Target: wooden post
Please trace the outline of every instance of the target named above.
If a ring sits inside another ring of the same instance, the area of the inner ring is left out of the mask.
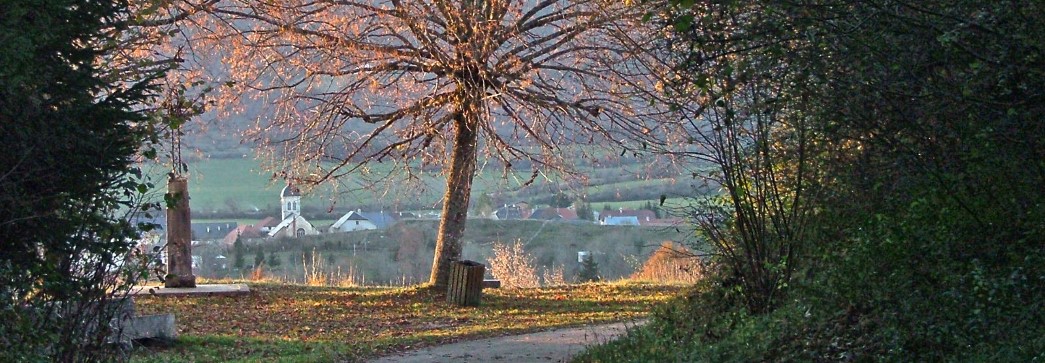
[[[191,212],[190,214],[187,180],[184,176],[172,176],[168,180],[168,191],[164,198],[168,201],[167,218],[167,274],[164,285],[168,288],[196,288],[195,277],[192,270],[191,237]]]
[[[485,269],[485,265],[472,261],[465,260],[452,262],[448,283],[447,302],[453,305],[464,306],[478,306],[480,305]]]

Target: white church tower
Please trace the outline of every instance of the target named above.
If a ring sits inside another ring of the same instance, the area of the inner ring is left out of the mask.
[[[288,185],[283,188],[281,194],[281,204],[282,216],[281,220],[285,220],[291,216],[300,216],[301,206],[300,207],[301,194],[300,189],[288,183]]]
[[[282,221],[276,226],[270,229],[268,233],[269,237],[302,237],[308,235],[316,235],[320,233],[311,223],[301,216],[301,193],[300,189],[288,183],[282,190],[280,196]]]

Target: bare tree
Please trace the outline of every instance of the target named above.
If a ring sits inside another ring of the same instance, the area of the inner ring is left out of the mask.
[[[273,107],[247,136],[271,148],[280,164],[279,175],[310,186],[368,172],[367,163],[382,162],[408,170],[441,165],[447,181],[431,284],[444,287],[451,260],[458,259],[473,178],[481,155],[500,160],[509,172],[513,161],[532,165],[533,178],[548,170],[568,170],[562,146],[578,143],[620,147],[624,134],[647,131],[656,114],[647,110],[648,102],[633,90],[649,83],[643,62],[633,53],[635,43],[618,41],[626,33],[645,34],[642,9],[615,1],[577,0],[400,1],[396,0],[301,0],[270,2],[231,0],[181,3],[171,10],[173,19],[191,13],[184,32],[194,49],[224,56],[224,70],[216,73],[240,99],[268,99]]]

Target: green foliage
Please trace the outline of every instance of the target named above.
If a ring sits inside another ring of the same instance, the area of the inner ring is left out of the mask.
[[[692,298],[674,304],[631,338],[591,353],[587,361],[1039,361],[1045,358],[1044,311],[1045,251],[1045,143],[1045,74],[1042,33],[1045,29],[1041,4],[1026,2],[932,1],[841,2],[830,5],[783,2],[671,2],[679,7],[665,21],[679,31],[671,39],[699,46],[683,48],[681,69],[703,70],[690,75],[691,92],[707,95],[724,78],[771,76],[769,85],[796,75],[805,81],[779,84],[775,100],[808,119],[814,145],[820,145],[812,160],[820,183],[810,184],[817,196],[812,207],[821,212],[804,234],[812,248],[802,252],[804,279],[793,280],[787,289],[788,298],[771,310],[755,314],[731,306],[739,299],[735,272],[725,268]],[[729,53],[728,61],[714,62],[716,45],[753,41],[760,46]],[[753,74],[746,71],[771,63],[771,73]],[[729,117],[760,110],[740,109]]]
[[[591,203],[587,202],[582,199],[579,199],[574,202],[576,212],[579,219],[584,220],[590,221],[594,219],[594,212]]]
[[[254,258],[254,265],[252,265],[256,268],[262,265],[265,261],[265,256],[262,248],[260,247],[261,246],[257,247],[256,252]]]
[[[654,205],[652,201],[646,201],[645,206],[644,204],[644,209],[647,210],[653,211],[655,214],[656,218],[663,218],[663,212],[661,207],[660,206]]]
[[[549,203],[551,207],[558,208],[566,208],[573,204],[573,200],[567,194],[560,191],[554,194],[551,199],[550,203]]]
[[[267,260],[266,264],[271,267],[278,267],[282,265],[282,258],[275,252],[270,252]],[[328,263],[333,263],[333,255],[328,255]]]
[[[126,3],[67,0],[45,1],[4,1],[0,11],[0,144],[5,145],[0,157],[0,232],[5,238],[0,253],[0,332],[0,361],[105,361],[119,358],[106,341],[121,293],[144,274],[145,255],[133,250],[139,227],[125,219],[125,214],[140,212],[147,207],[136,199],[141,191],[151,187],[141,172],[128,164],[150,132],[143,111],[162,69],[145,61],[118,74],[104,67],[126,26],[120,21],[128,16]]]
[[[598,265],[593,256],[589,255],[582,261],[581,269],[578,272],[577,280],[580,282],[597,282],[602,280]]]
[[[233,268],[240,269],[244,268],[245,263],[244,259],[245,257],[246,249],[244,244],[241,238],[237,236],[237,238],[233,245],[233,253],[234,257]]]

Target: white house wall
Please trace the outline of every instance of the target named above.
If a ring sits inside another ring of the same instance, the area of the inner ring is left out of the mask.
[[[378,227],[373,223],[369,221],[355,220],[349,220],[340,225],[335,231],[342,232],[347,232],[363,230],[374,230]]]

